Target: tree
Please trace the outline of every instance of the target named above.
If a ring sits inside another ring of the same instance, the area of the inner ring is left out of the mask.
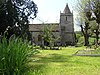
[[[37,10],[37,5],[31,0],[0,0],[0,34],[3,34],[4,33],[6,29],[8,30],[8,35],[8,37],[12,35],[12,34],[16,34],[18,37],[18,35],[22,36],[24,34],[28,35],[29,33],[29,25],[28,24],[30,19],[34,19],[36,16],[37,12],[38,8]],[[9,26],[10,28],[9,31],[7,28]]]
[[[46,46],[50,46],[50,49],[52,47],[54,43],[53,42],[53,37],[52,39],[53,34],[52,31],[52,27],[47,25],[45,25],[43,29],[43,39]]]
[[[78,6],[77,6],[78,8],[77,9],[78,9],[78,13],[79,13],[79,15],[81,18],[85,18],[86,19],[85,24],[88,19],[88,21],[93,21],[93,20],[96,20],[97,23],[97,25],[96,25],[95,34],[96,34],[97,44],[98,44],[98,39],[99,39],[99,30],[100,28],[99,28],[99,24],[100,24],[100,0],[83,0],[81,1],[81,0],[78,0]],[[89,27],[85,26],[86,27],[86,30]],[[82,25],[81,25],[81,28],[82,28]],[[90,28],[90,27],[89,28]],[[82,29],[81,30],[82,30]]]
[[[53,49],[55,42],[56,42],[60,39],[58,38],[60,37],[56,36],[55,35],[53,32],[55,28],[54,26],[56,25],[49,24],[51,25],[46,24],[48,25],[43,25],[43,34],[42,34],[45,45],[50,47],[50,49]]]
[[[90,25],[89,21],[86,17],[84,11],[85,5],[87,0],[78,0],[77,9],[76,7],[78,14],[76,19],[78,23],[81,28],[81,31],[84,37],[84,45],[87,46],[89,45],[89,41],[90,31]]]
[[[87,22],[85,22],[85,26],[84,29],[82,25],[80,25],[82,33],[83,33],[85,40],[85,44],[83,45],[88,46],[89,42],[88,38],[89,40],[88,28],[89,30],[88,26],[89,28],[89,23]]]
[[[100,0],[89,0],[86,6],[85,11],[87,17],[89,21],[91,21],[95,20],[97,24],[96,27],[95,31],[96,37],[96,42],[98,45],[98,41],[100,32],[100,25],[99,27],[100,23]]]
[[[84,46],[88,46],[89,44],[89,38],[91,34],[90,29],[91,28],[90,23],[86,18],[80,17],[78,21],[80,25],[82,34],[83,34],[84,38]],[[79,20],[80,20],[80,21],[79,22]]]

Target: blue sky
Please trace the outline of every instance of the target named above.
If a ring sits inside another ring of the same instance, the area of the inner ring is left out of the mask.
[[[74,10],[75,9],[75,5],[77,0],[32,0],[37,4],[38,10],[37,18],[36,18],[29,23],[36,23],[34,24],[39,23],[44,23],[42,22],[49,23],[55,23],[55,22],[59,23],[60,14],[60,10],[62,13],[64,9],[67,3],[68,3],[68,5],[71,11],[73,10],[74,16],[75,19],[76,15],[76,14]],[[79,29],[75,24],[75,30],[79,30]]]

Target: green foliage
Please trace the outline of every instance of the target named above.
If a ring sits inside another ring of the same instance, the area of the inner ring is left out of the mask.
[[[32,47],[32,45],[31,47],[27,40],[24,40],[24,41],[20,38],[17,37],[17,38],[14,36],[10,37],[10,38],[8,41],[4,35],[1,40],[0,38],[0,75],[24,75],[26,64],[28,61],[28,59],[31,55],[36,53],[35,49],[34,51]]]
[[[78,40],[77,44],[75,45],[78,46],[84,46],[84,37],[82,35]]]
[[[53,28],[46,26],[48,25],[44,26],[43,31],[43,37],[45,41],[50,42],[50,41],[52,37],[52,30],[51,29]]]
[[[95,53],[96,54],[100,54],[100,47],[99,47],[94,51]]]
[[[52,25],[48,25],[48,24],[44,26],[43,31],[43,39],[44,41],[49,43],[50,48],[54,47],[54,43],[58,41],[57,40],[61,37],[57,36],[54,36],[56,35],[52,32],[55,31],[52,29],[55,29],[54,25],[50,24]]]
[[[88,19],[86,20],[90,21],[91,29],[90,27],[91,33],[89,34],[94,33],[95,30],[96,40],[97,45],[98,43],[98,42],[100,30],[99,26],[100,22],[100,14],[99,16],[100,12],[100,0],[84,0],[80,1],[82,0],[78,0],[78,8],[77,6],[78,10],[78,14],[79,13],[78,15],[81,17],[79,18]],[[95,21],[96,22],[91,22],[91,21]]]
[[[76,37],[77,43],[78,41],[81,36],[80,34],[76,34]]]
[[[77,46],[83,46],[84,44],[84,37],[82,36],[81,35],[78,39],[78,41],[76,45]],[[95,44],[96,40],[95,38],[91,37],[89,37],[89,45],[91,46]],[[78,34],[78,36],[79,36],[79,35]]]
[[[89,40],[89,44],[90,46],[95,45],[96,39],[95,38],[91,38],[90,36]]]
[[[28,24],[30,19],[34,19],[36,16],[37,12],[38,8],[37,10],[37,5],[31,0],[0,0],[0,34],[3,34],[7,27],[9,26],[12,28],[8,30],[9,36],[8,34],[9,38],[12,34],[21,35],[22,36],[25,32],[28,36],[29,33],[28,30],[29,32],[29,25]]]

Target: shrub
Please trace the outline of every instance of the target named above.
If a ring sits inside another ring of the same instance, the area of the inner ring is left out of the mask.
[[[79,38],[77,43],[76,46],[84,46],[84,37],[83,36]]]
[[[10,38],[8,41],[4,35],[1,40],[0,38],[0,75],[23,75],[24,73],[25,67],[28,59],[31,54],[36,53],[36,51],[31,48],[33,47],[29,46],[30,45],[27,40],[24,40],[24,42],[21,38],[17,37],[17,38],[14,36],[10,37]]]
[[[93,38],[90,37],[89,40],[89,45],[95,45],[95,40],[97,39]]]

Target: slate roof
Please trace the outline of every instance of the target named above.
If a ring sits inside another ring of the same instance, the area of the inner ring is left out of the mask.
[[[67,3],[66,6],[63,12],[65,14],[71,14],[71,12]]]
[[[52,25],[53,27],[52,31],[57,32],[59,32],[59,23],[46,23],[44,24],[29,24],[29,31],[34,32],[41,32],[42,31],[44,26],[46,25],[47,27],[47,25],[50,26]]]

